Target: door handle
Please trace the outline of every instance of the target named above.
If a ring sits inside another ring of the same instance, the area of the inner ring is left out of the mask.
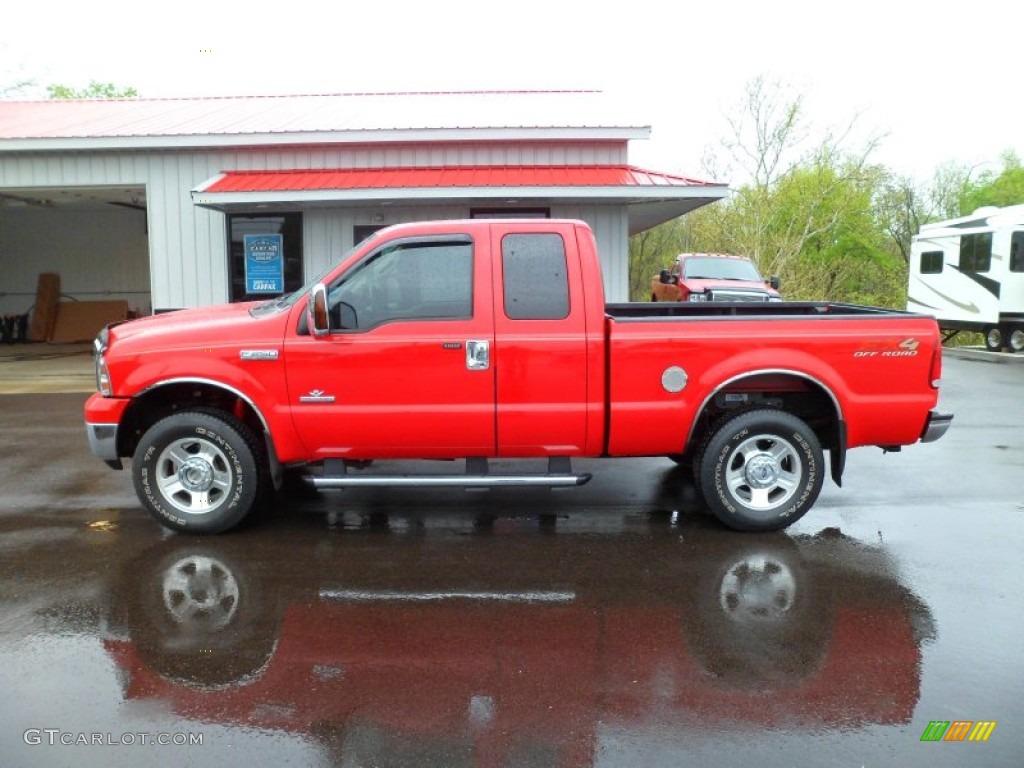
[[[490,361],[489,350],[489,341],[485,340],[468,340],[466,343],[466,366],[468,370],[488,370]]]

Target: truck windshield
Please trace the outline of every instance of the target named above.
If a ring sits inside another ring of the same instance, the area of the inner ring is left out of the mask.
[[[689,258],[684,263],[684,279],[712,279],[763,282],[761,277],[752,263],[744,259],[706,257],[708,258]]]

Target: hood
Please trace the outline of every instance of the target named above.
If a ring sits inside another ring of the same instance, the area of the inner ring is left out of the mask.
[[[756,281],[734,280],[711,279],[691,278],[684,281],[685,285],[693,292],[704,292],[710,290],[732,290],[764,294],[778,297],[779,293],[763,282]]]
[[[110,327],[110,345],[123,351],[137,347],[151,353],[159,350],[178,349],[196,346],[215,346],[248,343],[259,340],[280,342],[283,324],[289,313],[287,309],[255,318],[250,311],[264,302],[245,302],[189,309],[136,319]]]

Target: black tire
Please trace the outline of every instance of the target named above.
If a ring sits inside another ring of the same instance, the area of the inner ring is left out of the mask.
[[[1010,325],[1007,336],[1007,346],[1010,351],[1014,353],[1019,353],[1024,352],[1024,324]]]
[[[1003,332],[999,326],[986,326],[983,332],[986,350],[993,352],[1000,352],[1004,343]]]
[[[823,455],[819,440],[805,422],[789,413],[773,409],[755,409],[740,414],[720,424],[710,436],[695,467],[699,487],[710,510],[725,525],[741,531],[771,531],[783,529],[801,517],[813,506],[821,490],[824,474]]]
[[[136,492],[143,505],[162,525],[179,532],[199,534],[219,533],[234,527],[257,505],[264,482],[262,452],[258,440],[247,426],[219,412],[192,410],[171,415],[155,423],[142,437],[134,455],[132,470]]]

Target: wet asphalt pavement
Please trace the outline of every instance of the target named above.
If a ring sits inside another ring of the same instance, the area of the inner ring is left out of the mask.
[[[682,472],[663,459],[576,463],[596,476],[576,491],[502,490],[485,493],[369,489],[310,498],[288,497],[237,533],[202,539],[167,534],[137,506],[128,472],[114,473],[89,454],[80,418],[85,395],[0,395],[0,766],[268,765],[435,766],[1017,766],[1024,763],[1024,594],[1018,581],[1024,535],[1024,366],[946,359],[941,406],[958,414],[942,441],[889,455],[867,448],[850,453],[843,489],[827,484],[815,509],[784,534],[756,535],[727,531],[700,513]],[[921,743],[922,733],[934,721],[996,721],[988,741]]]

